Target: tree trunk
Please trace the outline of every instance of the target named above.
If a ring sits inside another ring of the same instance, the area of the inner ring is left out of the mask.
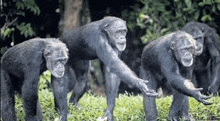
[[[61,34],[67,31],[75,28],[82,25],[89,23],[91,19],[90,18],[90,13],[89,9],[88,0],[61,0],[60,2],[61,4],[61,8],[60,6],[61,12],[61,19],[59,25],[60,23],[60,32]],[[62,2],[65,5],[63,6],[62,7]]]

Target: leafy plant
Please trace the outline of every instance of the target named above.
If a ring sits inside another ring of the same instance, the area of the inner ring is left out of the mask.
[[[132,6],[133,11],[129,12],[125,10],[125,11],[122,12],[122,16],[128,21],[128,27],[132,30],[136,29],[137,26],[141,28],[141,31],[145,31],[141,37],[141,39],[143,43],[148,43],[146,42],[154,40],[157,38],[161,36],[169,33],[178,29],[186,24],[187,22],[192,21],[197,21],[209,23],[213,25],[215,24],[215,17],[219,16],[220,14],[220,1],[218,0],[172,0],[174,1],[166,0],[140,0],[141,4],[142,2],[143,7],[136,5]],[[141,34],[140,30],[139,31]]]
[[[31,25],[31,21],[28,20],[30,19],[27,19],[30,14],[39,15],[40,15],[40,9],[36,3],[35,4],[35,0],[3,0],[1,6],[1,20],[0,18],[1,36],[2,40],[7,41],[10,41],[12,47],[14,44],[14,38],[15,36],[18,37],[18,35],[22,35],[26,38],[28,37],[32,37],[35,35],[35,31],[33,29]],[[7,47],[7,46],[3,44],[3,45],[0,46],[0,48]],[[6,51],[1,50],[1,54],[5,52]],[[9,42],[5,42],[7,43]]]

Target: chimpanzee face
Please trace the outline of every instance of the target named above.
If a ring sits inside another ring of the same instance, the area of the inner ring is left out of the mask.
[[[195,41],[192,36],[184,32],[185,33],[181,33],[179,36],[175,36],[174,40],[172,40],[171,45],[172,46],[170,46],[174,53],[174,55],[177,61],[179,61],[183,66],[188,67],[192,66],[193,62],[193,55],[195,55],[195,51],[196,47],[195,48],[195,43],[196,39]]]
[[[126,22],[121,20],[116,20],[118,21],[115,21],[112,23],[108,25],[106,25],[104,26],[104,30],[106,31],[108,36],[110,40],[109,40],[111,45],[114,47],[115,47],[120,51],[121,51],[125,50],[126,46],[126,35],[127,31]]]
[[[200,55],[203,51],[204,37],[204,35],[202,31],[197,27],[195,27],[194,29],[193,27],[192,34],[193,37],[196,41],[195,45],[196,45],[195,55]]]
[[[68,50],[60,47],[54,48],[56,47],[51,48],[53,47],[50,48],[46,50],[45,49],[44,56],[46,60],[46,65],[48,70],[50,70],[52,75],[58,78],[62,77],[64,74],[65,70],[65,66],[63,66],[67,63],[68,57]]]

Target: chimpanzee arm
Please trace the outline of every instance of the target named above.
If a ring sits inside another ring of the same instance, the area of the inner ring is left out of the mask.
[[[209,80],[211,81],[209,88],[208,86],[208,93],[213,94],[215,96],[217,96],[218,90],[220,83],[220,74],[219,76],[220,70],[220,57],[214,57],[216,58],[212,57],[215,59],[212,60],[212,64],[211,68],[207,68],[210,69],[209,74],[210,72],[209,76]]]
[[[117,55],[114,51],[112,47],[108,44],[108,40],[105,38],[101,36],[100,35],[99,41],[96,43],[92,43],[98,45],[95,45],[96,53],[98,57],[102,60],[104,64],[110,68],[110,71],[118,75],[120,79],[126,83],[131,84],[139,88],[142,92],[147,94],[148,95],[156,96],[157,95],[155,91],[149,90],[146,84],[145,83],[149,81],[143,80],[139,78],[130,70],[128,66],[119,59]]]
[[[161,61],[162,66],[161,67],[162,71],[168,82],[172,87],[181,93],[182,93],[189,96],[194,97],[197,101],[201,102],[206,105],[213,104],[210,102],[206,102],[205,100],[210,98],[200,93],[200,90],[201,92],[202,88],[195,88],[191,80],[184,78],[180,73],[179,68],[177,62],[176,62],[169,56],[163,56],[163,61]]]

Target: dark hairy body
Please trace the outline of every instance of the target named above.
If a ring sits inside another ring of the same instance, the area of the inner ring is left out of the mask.
[[[196,56],[195,60],[194,75],[194,81],[198,88],[199,87],[204,89],[201,92],[204,94],[212,94],[215,96],[217,95],[220,83],[220,77],[219,73],[220,69],[220,44],[218,38],[218,36],[215,30],[209,26],[203,23],[195,22],[189,22],[181,29],[184,31],[185,31],[193,36],[197,41],[201,41],[203,45],[203,49],[204,47],[202,54],[198,56]]]
[[[191,35],[185,32],[181,31],[177,31],[159,38],[156,40],[145,46],[142,54],[141,61],[140,76],[144,79],[149,80],[148,87],[153,90],[157,91],[161,86],[163,90],[164,89],[168,90],[174,94],[173,102],[170,111],[169,118],[174,121],[182,119],[185,120],[194,120],[190,116],[188,110],[188,95],[193,97],[200,102],[204,104],[211,104],[211,103],[204,101],[210,97],[200,94],[201,88],[195,88],[191,81],[192,77],[193,66],[194,56],[201,54],[202,46],[193,39]],[[155,101],[156,97],[151,97],[144,94],[144,105],[146,116],[148,121],[157,120],[157,114],[156,105]]]
[[[23,98],[23,102],[26,115],[26,121],[38,121],[42,120],[42,115],[38,99],[38,83],[40,74],[44,71],[49,69],[54,77],[59,78],[63,76],[65,71],[64,65],[67,61],[68,57],[68,50],[64,43],[63,43],[57,39],[51,38],[44,39],[38,38],[28,40],[13,47],[8,50],[3,56],[1,60],[1,65],[2,63],[1,70],[1,109],[2,119],[5,121],[16,121],[15,110],[15,105],[14,94],[17,93]]]
[[[126,38],[125,38],[127,31],[126,22],[119,18],[113,17],[106,17],[100,20],[90,23],[86,25],[73,30],[70,30],[63,34],[60,38],[67,45],[69,50],[70,56],[68,63],[66,66],[67,71],[63,77],[58,79],[52,77],[52,86],[55,92],[55,103],[56,107],[60,110],[61,114],[60,120],[67,120],[67,114],[68,110],[67,105],[67,93],[72,90],[72,95],[69,101],[73,103],[78,107],[79,107],[78,101],[84,93],[86,85],[88,81],[88,75],[90,63],[90,60],[99,58],[105,65],[106,89],[107,102],[108,106],[105,112],[105,117],[107,117],[109,121],[113,120],[113,111],[115,104],[115,100],[120,82],[120,78],[126,83],[131,84],[138,88],[147,95],[155,96],[156,94],[155,92],[148,89],[146,85],[147,81],[139,78],[129,69],[127,65],[118,58],[119,51],[123,51],[126,46]],[[69,87],[68,89],[65,87]]]

